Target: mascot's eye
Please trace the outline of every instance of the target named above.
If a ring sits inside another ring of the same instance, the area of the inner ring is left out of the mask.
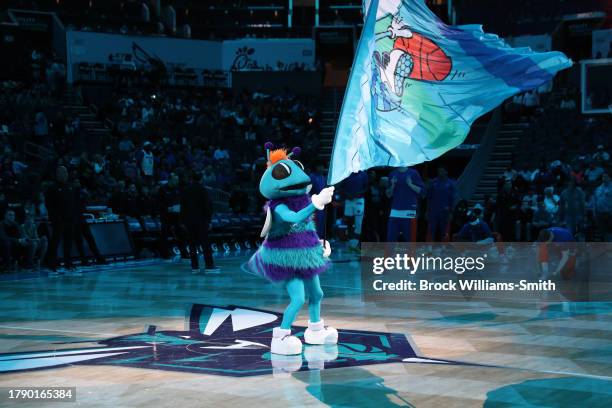
[[[304,166],[303,165],[300,161],[296,160],[293,160],[293,162],[297,164],[302,170],[304,170]]]
[[[272,171],[272,177],[275,179],[279,180],[287,178],[291,174],[291,170],[289,166],[283,163],[280,163],[274,167]]]

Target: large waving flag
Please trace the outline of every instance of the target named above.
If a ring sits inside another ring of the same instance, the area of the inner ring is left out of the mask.
[[[572,62],[561,52],[536,53],[528,48],[512,48],[496,35],[484,33],[480,25],[458,26],[447,26],[434,15],[421,0],[371,0],[368,5],[363,30],[354,61],[338,123],[328,178],[329,185],[337,184],[351,173],[377,166],[408,166],[434,159],[463,142],[473,122],[514,94],[533,89],[551,80],[558,71],[571,66]]]

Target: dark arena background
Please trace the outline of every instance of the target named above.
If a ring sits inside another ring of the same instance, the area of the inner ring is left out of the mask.
[[[461,143],[407,169],[378,165],[350,175],[324,200],[339,120],[351,106],[347,85],[357,65],[359,46],[367,42],[364,15],[372,1],[346,0],[5,0],[0,3],[0,238],[0,407],[243,407],[391,407],[612,407],[612,162],[612,0],[378,0],[377,6],[424,3],[441,22],[454,26],[479,24],[522,53],[559,51],[574,62],[531,90],[517,92],[467,126],[470,131]],[[279,242],[279,207],[295,214],[311,209],[305,222],[288,221],[286,232],[328,241],[332,253],[319,280],[311,277],[268,283],[272,266],[312,262],[302,242]],[[416,27],[408,36],[417,35],[424,60],[420,74],[390,53],[376,54],[382,71],[397,62],[396,76],[435,88],[435,82],[463,77],[438,45],[451,30],[427,40]],[[265,185],[301,174],[307,179],[277,191],[305,187],[308,207],[262,195]],[[451,259],[452,267],[440,264],[407,273],[394,254]],[[312,341],[321,288],[324,323],[337,328],[337,343]],[[305,304],[289,333],[277,336],[293,306]],[[304,342],[297,353],[279,352],[273,342]],[[499,282],[534,282],[527,291],[499,289]],[[484,269],[462,271],[470,256],[485,264]],[[425,86],[407,85],[403,99]],[[410,279],[431,284],[408,290]],[[507,62],[496,64],[499,72],[516,68]],[[399,31],[409,29],[398,19],[392,22]],[[274,153],[267,142],[292,154]],[[422,108],[427,101],[413,97],[414,106]],[[401,136],[411,132],[395,122]]]

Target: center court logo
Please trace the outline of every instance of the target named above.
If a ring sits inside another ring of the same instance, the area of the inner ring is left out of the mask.
[[[279,356],[270,354],[270,342],[273,329],[282,317],[279,313],[256,309],[233,306],[224,307],[195,304],[191,308],[186,320],[185,331],[159,331],[152,325],[145,332],[118,337],[98,342],[100,347],[88,348],[53,350],[19,353],[0,354],[0,373],[57,368],[72,365],[109,365],[240,377],[270,374],[279,371],[290,371],[337,368],[391,363],[465,364],[444,360],[420,357],[404,334],[339,329],[339,341],[337,346],[306,346],[302,356]],[[294,327],[298,337],[303,335],[305,327]]]

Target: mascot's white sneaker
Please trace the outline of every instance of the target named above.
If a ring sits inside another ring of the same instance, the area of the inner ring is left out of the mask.
[[[302,344],[300,340],[296,337],[291,335],[291,329],[283,329],[279,327],[273,328],[273,337],[271,345],[271,353],[275,354],[284,355],[294,355],[302,353]]]
[[[307,344],[315,345],[330,344],[337,344],[338,338],[338,334],[337,330],[331,327],[324,327],[324,321],[322,318],[319,322],[313,323],[309,321],[308,326],[304,334],[304,339]]]
[[[325,345],[309,345],[304,348],[304,356],[308,364],[309,369],[325,369],[325,362],[329,362],[334,360],[338,358],[338,348],[337,344],[329,344]]]

